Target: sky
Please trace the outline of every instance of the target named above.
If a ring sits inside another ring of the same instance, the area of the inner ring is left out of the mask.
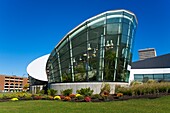
[[[11,75],[23,76],[27,76],[26,68],[32,61],[41,56],[51,53],[51,52],[57,44],[68,32],[87,19],[101,13],[109,10],[124,9],[128,10],[132,12],[137,16],[138,22],[138,26],[136,31],[134,47],[133,52],[133,61],[138,61],[138,50],[146,48],[155,48],[158,56],[161,55],[170,53],[170,6],[170,0],[0,0],[0,74]]]

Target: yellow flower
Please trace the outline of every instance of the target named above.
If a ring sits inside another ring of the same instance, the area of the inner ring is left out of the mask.
[[[80,94],[76,94],[76,97],[81,96]]]
[[[13,98],[10,100],[15,101],[20,100],[17,98]]]
[[[61,100],[60,96],[55,96],[54,99],[57,100]]]

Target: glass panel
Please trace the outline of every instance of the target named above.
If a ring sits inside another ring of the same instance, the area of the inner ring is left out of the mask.
[[[117,23],[121,22],[121,19],[123,18],[108,18],[107,20],[107,24]]]
[[[170,74],[164,74],[164,80],[166,81],[170,81]]]
[[[105,58],[104,60],[105,64],[104,73],[105,77],[104,75],[104,81],[113,81],[114,70],[115,64],[116,53],[115,52],[112,48],[106,48],[105,51]]]
[[[88,34],[89,32],[88,37],[89,41],[90,40],[98,38],[102,37],[100,36],[104,34],[104,27],[102,26],[99,27],[94,29],[89,28]]]
[[[75,72],[74,76],[74,80],[77,81],[86,81],[86,66],[87,58],[86,57],[88,56],[82,56],[82,54],[78,54],[80,55],[74,56],[73,60],[74,66],[74,74]]]
[[[73,48],[87,41],[87,32],[82,32],[77,35],[75,36],[77,37],[73,37],[71,43],[72,41],[72,46]]]
[[[86,42],[78,46],[73,48],[73,56],[77,56],[79,53],[80,56],[84,56],[82,55],[86,54],[87,48],[87,43]]]
[[[122,31],[123,35],[128,35],[129,25],[130,24],[127,24],[123,23],[123,27]]]
[[[107,24],[107,34],[111,35],[112,34],[119,34],[121,31],[120,32],[121,28],[121,24],[117,23],[118,24]]]
[[[143,80],[143,82],[147,82],[148,80],[153,79],[153,75],[151,74],[145,74]]]
[[[162,81],[163,79],[163,74],[154,74],[154,80],[158,81]]]
[[[143,79],[143,74],[134,74],[134,79]]]
[[[71,82],[72,80],[70,70],[70,68],[67,68],[70,66],[68,65],[67,64],[68,67],[66,68],[64,68],[60,71],[62,71],[62,82]]]

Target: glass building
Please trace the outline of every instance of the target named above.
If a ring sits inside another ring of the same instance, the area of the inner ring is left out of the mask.
[[[114,10],[112,11],[108,11],[91,18],[85,21],[79,25],[67,34],[57,45],[51,53],[48,59],[46,67],[47,77],[49,83],[72,82],[85,82],[94,81],[98,82],[102,81],[115,82],[128,82],[130,72],[128,68],[131,64],[132,56],[132,52],[135,32],[137,25],[137,21],[136,17],[133,13],[126,10]]]

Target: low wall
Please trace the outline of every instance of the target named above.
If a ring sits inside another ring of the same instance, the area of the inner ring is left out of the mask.
[[[100,93],[101,85],[104,83],[102,82],[85,82],[81,83],[55,83],[50,85],[50,88],[53,89],[58,90],[58,94],[60,94],[60,91],[63,90],[69,89],[73,89],[73,94],[76,94],[76,91],[82,88],[86,88],[91,87],[89,88],[94,90],[93,94],[94,92],[94,94],[98,94]],[[128,83],[112,82],[103,82],[106,83],[110,84],[111,90],[111,92],[109,93],[114,94],[115,92],[115,85],[128,86]]]

